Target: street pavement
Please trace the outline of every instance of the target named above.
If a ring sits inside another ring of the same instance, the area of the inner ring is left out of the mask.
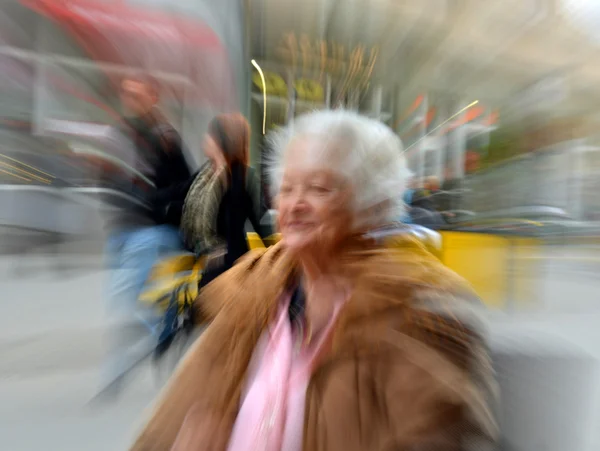
[[[99,368],[105,354],[104,343],[109,323],[104,307],[102,294],[106,272],[97,270],[97,265],[79,260],[69,262],[69,266],[80,268],[76,272],[56,273],[51,256],[46,258],[37,256],[17,262],[15,258],[1,258],[0,263],[0,284],[2,290],[0,308],[0,451],[14,451],[45,450],[52,451],[99,450],[116,450],[125,449],[135,429],[135,422],[157,393],[158,385],[147,368],[136,373],[135,379],[114,403],[95,405],[88,404],[100,387]],[[12,268],[15,263],[26,266],[26,277],[15,277]]]

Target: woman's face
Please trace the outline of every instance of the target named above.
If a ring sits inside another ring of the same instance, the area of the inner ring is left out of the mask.
[[[204,138],[203,147],[204,153],[215,169],[223,167],[226,163],[224,156],[219,146],[211,135],[207,133]]]
[[[330,250],[350,233],[352,221],[350,205],[351,194],[349,184],[337,174],[319,151],[313,152],[311,146],[319,146],[319,142],[312,138],[305,138],[293,142],[286,156],[281,188],[277,200],[279,229],[286,247],[294,251],[321,254]]]

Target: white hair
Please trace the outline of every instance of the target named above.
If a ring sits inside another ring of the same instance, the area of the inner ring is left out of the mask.
[[[354,228],[376,227],[399,220],[405,210],[402,196],[411,173],[406,166],[401,140],[390,128],[378,121],[349,111],[339,110],[322,110],[300,116],[291,125],[269,134],[269,175],[272,195],[276,198],[280,189],[285,168],[286,155],[291,143],[298,138],[307,137],[316,137],[323,145],[317,147],[323,164],[336,171],[350,183],[353,188],[354,197],[352,206],[355,219]],[[332,151],[335,147],[339,151]]]

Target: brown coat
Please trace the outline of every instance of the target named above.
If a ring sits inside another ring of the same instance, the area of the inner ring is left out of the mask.
[[[414,240],[403,238],[392,247],[384,247],[365,239],[355,239],[338,257],[354,283],[351,297],[340,313],[331,336],[331,345],[312,375],[306,396],[304,451],[447,451],[492,449],[497,433],[492,407],[495,392],[490,361],[476,328],[469,298],[471,293],[460,278],[446,268]],[[206,288],[201,299],[205,315],[213,321],[182,362],[131,449],[135,451],[225,451],[237,412],[247,369],[256,343],[275,312],[278,301],[294,276],[295,266],[279,243],[270,249],[254,252]]]

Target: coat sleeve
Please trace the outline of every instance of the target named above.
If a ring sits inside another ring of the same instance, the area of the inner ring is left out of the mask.
[[[403,356],[391,369],[392,377],[386,377],[387,385],[385,394],[389,417],[396,423],[392,429],[405,432],[398,440],[403,441],[409,439],[401,449],[411,450],[462,451],[486,451],[495,449],[498,436],[498,428],[496,420],[497,406],[497,388],[489,351],[486,344],[484,331],[476,303],[467,300],[462,296],[424,291],[416,296],[414,308],[410,314],[407,328],[398,331],[397,352]],[[407,358],[422,371],[421,382],[428,381],[421,389],[414,391],[418,394],[409,399],[404,388],[398,387],[398,382],[406,372]],[[412,411],[422,413],[413,417],[414,422],[412,430],[407,430],[407,421],[403,411],[407,406],[407,398],[413,404]]]

